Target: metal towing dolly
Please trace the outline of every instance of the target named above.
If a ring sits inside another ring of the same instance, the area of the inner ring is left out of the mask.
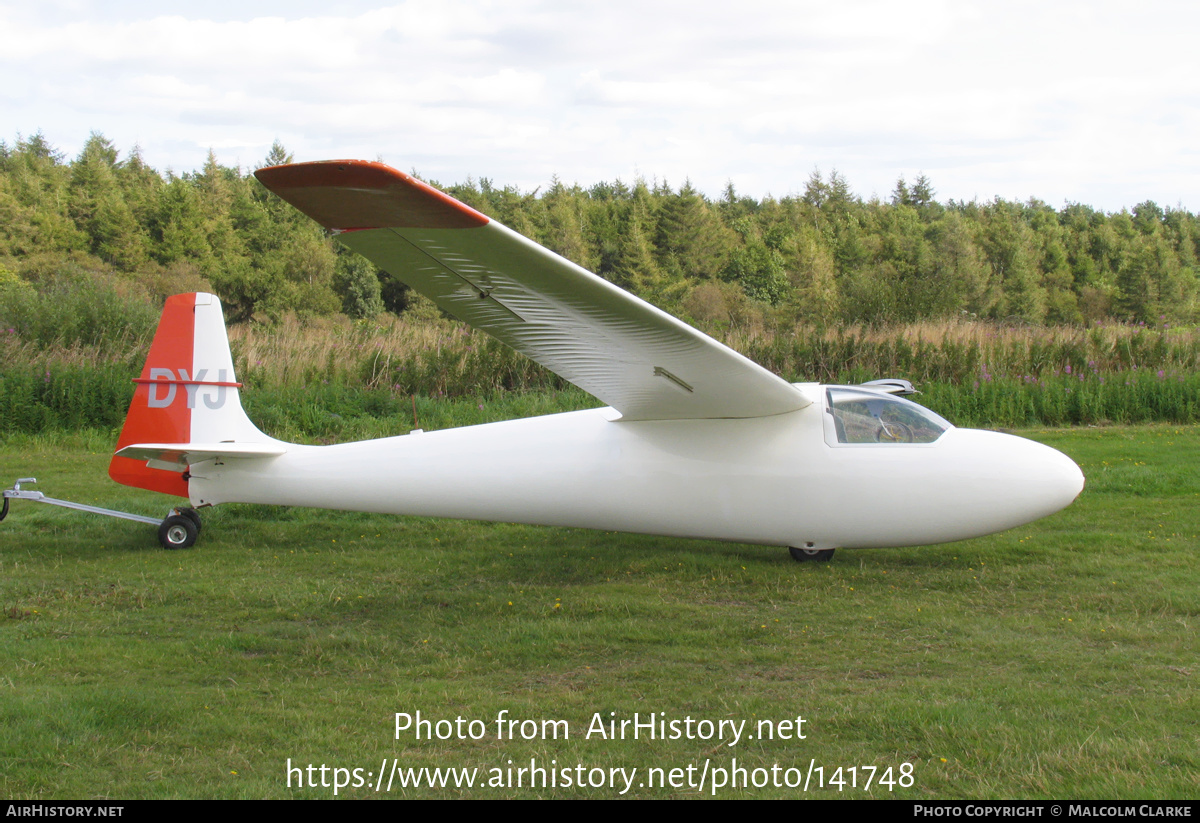
[[[81,511],[110,516],[157,526],[159,542],[166,549],[188,548],[194,544],[199,534],[201,526],[200,517],[194,509],[186,507],[173,507],[165,518],[160,519],[47,497],[41,491],[22,490],[21,485],[36,483],[36,478],[19,478],[11,488],[3,491],[3,503],[0,509],[0,522],[8,515],[10,499],[30,500]]]

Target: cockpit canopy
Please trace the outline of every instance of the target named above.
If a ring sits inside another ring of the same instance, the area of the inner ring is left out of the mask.
[[[904,443],[928,444],[937,440],[944,432],[953,427],[950,423],[928,409],[906,399],[882,392],[856,387],[826,387],[827,412],[832,421],[832,438],[829,425],[825,426],[830,444],[881,444]]]

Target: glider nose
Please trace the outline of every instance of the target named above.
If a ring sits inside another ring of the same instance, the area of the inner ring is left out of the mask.
[[[993,533],[1025,524],[1057,512],[1071,504],[1084,488],[1083,473],[1072,459],[1056,449],[1016,435],[965,429],[953,429],[954,439],[947,438],[947,444],[956,444],[956,457],[973,461],[975,471],[955,474],[944,496],[965,509],[970,506],[971,520],[963,524],[976,528],[975,535]]]
[[[1044,485],[1048,504],[1054,505],[1053,511],[1058,511],[1069,505],[1077,498],[1084,488],[1085,478],[1080,468],[1070,457],[1059,451],[1047,446],[1042,446],[1045,451],[1040,462],[1037,480]]]
[[[1029,513],[1036,519],[1064,509],[1078,497],[1084,486],[1084,476],[1079,466],[1067,455],[1049,446],[1011,435],[1003,435],[1005,446],[1024,468],[1024,479],[1018,484],[1024,487],[1019,493],[1014,489],[1013,499],[1023,498],[1031,508]]]

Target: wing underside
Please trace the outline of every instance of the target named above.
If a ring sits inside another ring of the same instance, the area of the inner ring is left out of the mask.
[[[340,241],[462,320],[490,334],[618,410],[626,420],[758,417],[794,411],[812,402],[794,386],[699,331],[415,179],[383,165],[358,161],[333,161],[266,168],[255,173],[266,186],[337,234]]]

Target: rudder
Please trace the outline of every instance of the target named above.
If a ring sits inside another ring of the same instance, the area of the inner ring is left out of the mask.
[[[213,294],[193,293],[168,297],[143,370],[142,370],[116,449],[143,443],[187,444],[200,441],[215,442],[265,439],[242,410],[220,302]],[[143,460],[113,455],[108,475],[118,483],[184,497],[189,496],[185,472],[150,466]]]

